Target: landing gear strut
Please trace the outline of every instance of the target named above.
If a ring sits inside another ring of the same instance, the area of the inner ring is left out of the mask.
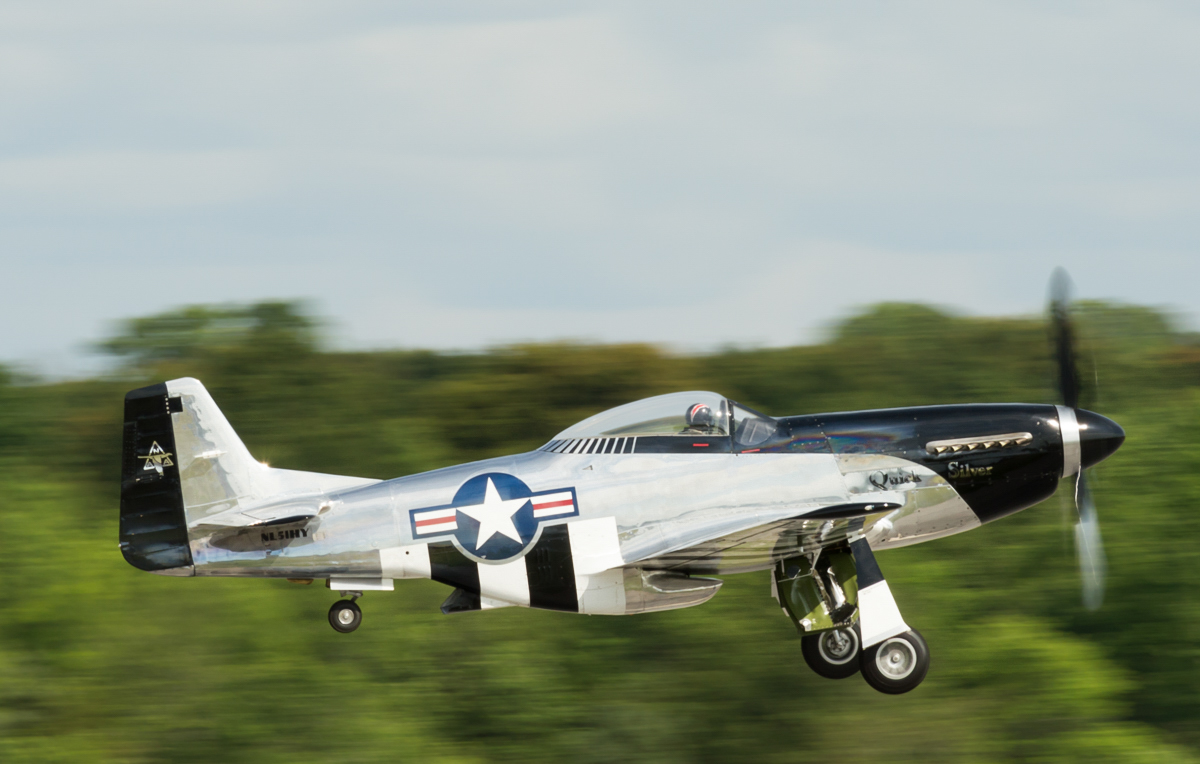
[[[801,641],[802,653],[807,664],[817,675],[831,679],[842,679],[852,676],[859,671],[860,646],[861,641],[856,627],[829,630],[816,634],[804,636]]]
[[[331,607],[328,614],[330,625],[337,631],[343,633],[350,633],[358,628],[362,620],[362,612],[353,599],[336,601]]]

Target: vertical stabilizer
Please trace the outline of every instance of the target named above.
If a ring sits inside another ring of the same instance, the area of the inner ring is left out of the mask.
[[[166,382],[171,400],[178,400],[174,429],[179,456],[178,463],[187,520],[192,523],[236,507],[250,505],[267,497],[278,490],[269,468],[255,460],[201,382],[190,377]]]

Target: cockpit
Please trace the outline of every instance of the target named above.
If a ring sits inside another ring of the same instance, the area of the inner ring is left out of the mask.
[[[692,391],[652,397],[611,409],[584,420],[561,432],[543,449],[559,453],[602,453],[669,452],[708,453],[750,449],[768,440],[777,431],[776,421],[712,392]]]

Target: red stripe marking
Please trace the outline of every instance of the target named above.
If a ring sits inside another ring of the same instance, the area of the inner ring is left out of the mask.
[[[761,450],[756,448],[757,449],[753,449],[743,450],[742,453],[751,453],[758,452]]]
[[[447,517],[445,518],[438,518],[422,520],[415,522],[416,527],[454,522],[456,522],[456,517]]]
[[[537,504],[539,503],[534,503],[534,509],[542,509],[573,505],[573,500],[561,500],[561,501]]]
[[[693,443],[694,448],[695,447],[709,447],[710,444],[706,443]]]

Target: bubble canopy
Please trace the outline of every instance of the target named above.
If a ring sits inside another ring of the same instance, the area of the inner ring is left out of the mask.
[[[554,438],[563,439],[598,437],[692,435],[728,435],[730,403],[716,392],[692,391],[651,397],[608,410],[584,420],[561,432]]]

